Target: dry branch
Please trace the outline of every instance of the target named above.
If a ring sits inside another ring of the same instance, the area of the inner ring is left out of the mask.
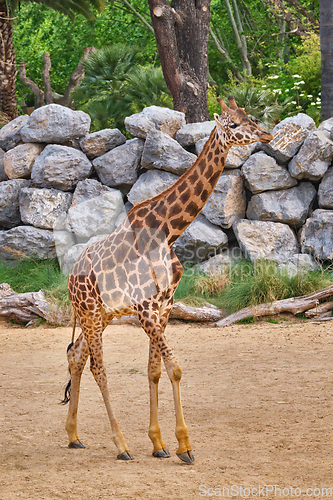
[[[268,316],[286,312],[290,312],[296,315],[304,312],[319,305],[319,301],[324,299],[333,295],[333,284],[327,288],[312,293],[304,296],[287,299],[245,308],[213,324],[213,326],[223,327],[228,326],[240,320],[252,317]]]
[[[37,102],[37,107],[40,107],[44,105],[44,93],[36,84],[36,83],[29,79],[26,75],[26,63],[20,61],[19,66],[19,76],[22,82],[28,87],[29,87],[36,96]]]
[[[305,316],[308,318],[314,318],[317,316],[321,316],[325,313],[330,312],[333,308],[333,301],[329,301],[331,302],[327,302],[323,303],[312,309],[310,309],[305,312]]]
[[[50,104],[53,103],[52,95],[52,91],[50,79],[50,74],[51,64],[50,55],[49,53],[45,53],[43,54],[44,66],[42,72],[42,77],[45,89],[45,98],[46,104]]]

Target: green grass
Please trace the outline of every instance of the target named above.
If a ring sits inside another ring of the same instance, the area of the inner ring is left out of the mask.
[[[183,301],[185,297],[191,297],[192,300],[197,299],[206,300],[231,313],[246,307],[307,294],[333,284],[332,269],[328,268],[316,271],[299,273],[292,277],[278,271],[276,263],[264,261],[255,263],[241,261],[226,269],[222,275],[210,276],[204,276],[194,273],[189,276],[190,272],[185,271],[174,298]]]
[[[32,292],[36,292],[42,289],[46,292],[46,296],[50,301],[59,305],[67,306],[70,305],[70,300],[68,295],[67,284],[68,277],[61,272],[57,260],[43,260],[39,261],[31,260],[25,260],[19,261],[14,267],[7,264],[0,262],[0,283],[7,282],[16,293]]]

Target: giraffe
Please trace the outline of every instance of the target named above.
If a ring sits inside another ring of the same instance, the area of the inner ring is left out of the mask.
[[[181,366],[166,340],[165,330],[172,307],[174,294],[182,275],[182,267],[171,246],[200,212],[214,188],[223,170],[228,150],[233,144],[244,145],[259,141],[266,144],[274,137],[250,120],[243,109],[238,108],[233,97],[229,97],[229,107],[220,97],[221,115],[214,113],[215,126],[201,153],[193,165],[170,187],[156,196],[135,205],[124,220],[111,235],[87,247],[74,265],[69,276],[69,292],[75,316],[72,342],[67,351],[70,374],[70,381],[65,392],[64,404],[69,401],[68,415],[66,425],[70,448],[84,448],[77,432],[77,413],[81,375],[88,357],[90,357],[90,369],[101,391],[111,425],[112,437],[118,452],[117,458],[124,461],[133,459],[113,412],[103,360],[102,333],[113,317],[135,314],[149,339],[148,375],[150,399],[150,418],[148,435],[153,443],[153,457],[168,458],[170,454],[162,438],[158,420],[158,386],[161,373],[161,362],[162,358],[172,386],[176,420],[177,455],[183,462],[192,463],[194,458],[182,409],[180,392]],[[77,340],[73,344],[76,317],[82,330]]]

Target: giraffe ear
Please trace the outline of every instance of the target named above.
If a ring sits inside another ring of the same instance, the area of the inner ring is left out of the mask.
[[[235,110],[239,109],[238,108],[238,107],[233,96],[229,96],[228,98],[229,104],[230,109]]]
[[[214,113],[214,118],[217,123],[219,123],[219,115],[216,113]]]

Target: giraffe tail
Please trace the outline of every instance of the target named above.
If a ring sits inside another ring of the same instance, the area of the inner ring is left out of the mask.
[[[71,379],[70,379],[66,386],[64,395],[64,399],[59,403],[65,405],[70,401],[71,391]],[[76,317],[74,313],[74,319],[72,335],[72,340],[70,344],[68,345],[67,350],[67,355],[69,351],[74,344],[74,339],[76,323]],[[69,371],[69,375],[71,373],[70,370],[70,366],[68,366]]]

